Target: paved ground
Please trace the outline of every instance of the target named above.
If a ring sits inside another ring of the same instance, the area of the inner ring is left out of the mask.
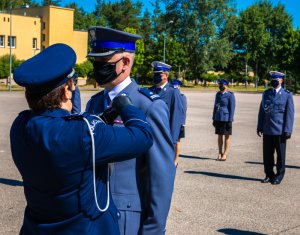
[[[294,132],[292,138],[288,143],[286,162],[287,166],[286,175],[282,184],[277,186],[261,184],[259,180],[264,178],[262,159],[262,140],[256,136],[256,124],[258,108],[261,96],[257,94],[236,94],[237,103],[235,121],[233,126],[232,147],[226,162],[216,162],[217,152],[217,142],[211,122],[211,116],[214,97],[215,92],[189,91],[184,91],[188,99],[188,111],[186,137],[182,142],[182,153],[177,172],[172,204],[167,227],[167,235],[181,235],[189,234],[193,235],[220,234],[238,235],[243,234],[278,234],[283,235],[300,234],[300,139],[300,96],[294,96],[296,111]],[[22,221],[25,204],[22,185],[22,180],[11,159],[9,137],[10,126],[17,113],[27,107],[23,92],[0,92],[0,228],[0,235],[14,235],[18,233]],[[94,93],[90,92],[82,92],[83,107],[87,99]]]

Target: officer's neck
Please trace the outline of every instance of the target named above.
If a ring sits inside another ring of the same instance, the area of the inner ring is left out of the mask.
[[[164,81],[162,82],[158,84],[157,83],[157,87],[162,89],[162,88],[166,87],[165,86],[168,82],[169,81]]]
[[[279,90],[283,87],[280,85],[277,87],[273,89],[276,90],[276,93],[280,91]]]

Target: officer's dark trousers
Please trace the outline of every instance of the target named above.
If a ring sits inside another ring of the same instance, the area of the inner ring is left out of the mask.
[[[272,179],[276,178],[277,179],[281,181],[283,179],[285,171],[285,165],[286,143],[286,139],[284,136],[276,135],[263,135],[263,158],[264,168],[266,176]],[[276,149],[277,157],[276,166],[277,172],[275,176],[273,169],[274,165],[274,155]]]

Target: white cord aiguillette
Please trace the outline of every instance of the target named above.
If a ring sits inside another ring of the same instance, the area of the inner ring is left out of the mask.
[[[93,132],[89,123],[87,119],[85,118],[82,119],[86,122],[86,123],[88,127],[90,135],[91,135],[92,149],[93,167],[93,177],[94,195],[95,201],[97,208],[100,212],[104,212],[108,209],[110,202],[110,194],[109,177],[109,168],[108,166],[107,175],[107,200],[105,208],[101,209],[98,203],[97,195],[96,180],[96,175],[95,170],[96,172],[95,165],[95,146]]]

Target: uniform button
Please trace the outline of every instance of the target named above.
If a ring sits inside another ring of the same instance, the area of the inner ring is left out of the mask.
[[[117,214],[118,218],[120,218],[120,213],[118,211]]]
[[[127,205],[127,208],[131,208],[131,204],[129,202]]]

